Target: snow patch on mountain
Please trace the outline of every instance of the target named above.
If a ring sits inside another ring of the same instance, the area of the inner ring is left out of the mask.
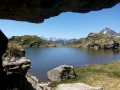
[[[101,29],[100,33],[108,35],[117,35],[117,33],[113,30],[109,28],[106,28],[102,30]]]

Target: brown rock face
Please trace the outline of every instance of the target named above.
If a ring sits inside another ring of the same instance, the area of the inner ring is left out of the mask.
[[[40,23],[44,21],[44,19],[50,18],[50,17],[59,15],[60,13],[69,11],[73,12],[84,13],[91,11],[98,10],[105,8],[109,8],[115,5],[120,2],[120,0],[0,0],[0,19],[8,19],[15,20],[26,21],[36,23]]]

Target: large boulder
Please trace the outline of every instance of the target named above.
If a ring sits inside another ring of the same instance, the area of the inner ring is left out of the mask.
[[[15,74],[19,74],[20,75],[25,76],[28,70],[31,66],[31,64],[30,60],[25,57],[20,58],[19,60],[15,61],[10,61],[4,60],[3,63],[4,71],[5,71],[7,75]]]
[[[81,83],[75,83],[71,84],[62,84],[58,85],[56,90],[103,90],[103,88],[99,87],[92,87],[88,85]]]
[[[8,75],[17,74],[23,76],[25,76],[28,70],[31,66],[31,64],[30,60],[25,57],[25,53],[24,49],[20,46],[16,44],[12,43],[9,43],[8,46],[8,48],[2,58],[3,58],[3,62],[2,63],[4,70],[4,72]]]
[[[55,68],[52,70],[48,71],[47,75],[49,80],[52,81],[60,81],[66,79],[71,79],[76,77],[76,76],[73,66],[65,65],[61,65],[63,66],[60,66],[56,68]]]

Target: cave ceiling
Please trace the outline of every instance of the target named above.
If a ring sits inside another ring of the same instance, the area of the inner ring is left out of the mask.
[[[44,20],[54,16],[56,16],[63,12],[72,12],[83,13],[87,13],[91,11],[95,11],[100,10],[106,8],[110,8],[114,6],[115,5],[120,2],[120,0],[0,0],[0,19],[6,19],[10,20],[25,21],[35,23],[42,23]]]

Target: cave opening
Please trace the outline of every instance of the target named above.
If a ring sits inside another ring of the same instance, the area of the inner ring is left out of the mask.
[[[45,40],[49,38],[54,39],[62,38],[69,39],[77,39],[85,37],[91,32],[93,32],[98,33],[101,29],[105,28],[109,29],[108,28],[114,29],[114,30],[119,33],[120,27],[119,28],[119,23],[120,23],[118,10],[120,9],[120,4],[117,4],[117,5],[110,9],[105,9],[100,11],[92,11],[83,15],[84,14],[80,14],[76,13],[76,14],[69,12],[60,14],[58,17],[53,17],[47,20],[46,20],[41,24],[32,24],[35,22],[39,22],[36,20],[40,18],[34,16],[37,13],[31,14],[33,15],[30,19],[29,15],[27,20],[26,18],[25,21],[27,21],[34,22],[32,23],[22,22],[17,21],[5,20],[0,20],[0,27],[1,29],[5,34],[8,38],[13,37],[25,35],[28,36],[26,35],[38,36]],[[45,1],[44,3],[44,9],[52,7],[57,11],[55,7],[56,6],[62,5],[59,12],[66,12],[65,7],[62,3],[58,3],[58,5],[56,1],[54,6],[54,4],[47,7],[46,6]],[[85,8],[86,9],[77,9],[77,5],[77,3],[73,3],[76,7],[75,6],[71,7],[70,8],[68,3],[67,5],[69,8],[68,7],[68,11],[69,11],[77,12],[75,11],[85,12],[83,13],[90,11]],[[9,18],[10,17],[10,19],[18,20],[24,21],[21,16],[17,18],[17,19],[11,16],[8,17],[6,13],[5,17],[3,13],[3,18],[9,19]],[[45,15],[45,16],[41,14],[40,22],[44,21],[42,20],[49,17],[51,17]],[[23,7],[30,7],[31,5],[27,3],[28,4],[22,4],[19,6],[23,5]],[[54,15],[58,15],[59,13],[55,14],[57,13],[53,14],[50,9],[48,11],[49,14],[51,12],[51,16]],[[37,42],[33,43],[32,41],[31,45],[43,45],[40,43],[38,44]],[[10,8],[9,9],[17,12],[14,7]],[[4,12],[4,9],[8,10],[8,6],[6,9],[3,5],[2,9]],[[42,12],[37,12],[42,9],[37,9],[38,11],[36,12],[40,13]],[[23,42],[19,44],[24,44],[24,40],[21,40],[23,41]],[[97,7],[93,9],[96,10],[98,10]],[[20,80],[24,78],[24,77],[20,78],[18,79]],[[84,2],[85,3],[88,5],[90,3]],[[89,9],[91,10],[92,6],[90,6]],[[24,14],[28,15],[28,12],[27,12]],[[34,5],[38,5],[40,4],[35,4],[34,2]],[[108,7],[112,5],[110,5],[105,6]],[[32,11],[27,10],[30,12],[32,13]],[[100,6],[100,10],[101,8],[103,6]],[[73,11],[72,8],[75,8]],[[9,86],[9,83],[6,84]],[[49,3],[53,3],[55,2],[51,2]],[[15,77],[18,78],[19,76]],[[18,86],[17,84],[15,87]],[[22,10],[22,8],[19,9]],[[64,9],[63,10],[63,11],[60,10]],[[14,86],[15,85],[11,86],[14,87]],[[70,3],[73,1],[69,2]],[[56,0],[58,1],[60,0]],[[66,3],[65,1],[64,3]],[[22,15],[21,13],[20,15]],[[37,65],[36,63],[35,65]],[[32,0],[31,1],[32,3]],[[93,6],[94,8],[94,5]],[[23,52],[24,54],[24,51]],[[11,79],[10,80],[11,82]]]

